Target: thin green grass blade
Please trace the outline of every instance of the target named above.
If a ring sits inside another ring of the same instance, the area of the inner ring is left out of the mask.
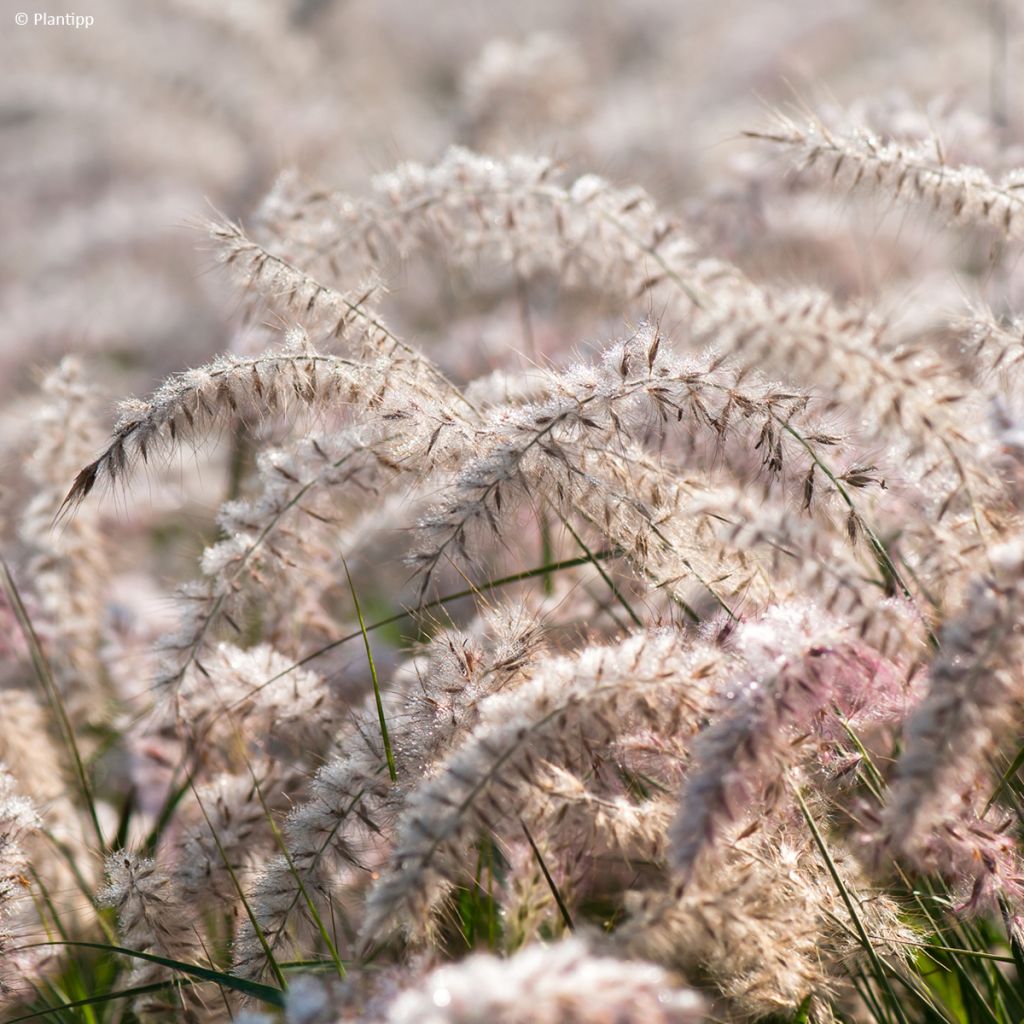
[[[624,609],[638,628],[643,628],[644,623],[636,613],[589,547],[566,519],[562,516],[562,522],[578,545],[586,554],[586,560],[592,563],[608,587],[612,594]]]
[[[986,814],[1005,791],[1024,764],[1024,747],[1022,745],[1006,770],[1001,776],[998,784],[983,809],[982,816]]]
[[[281,989],[287,989],[287,984],[259,923],[245,895],[244,890],[239,881],[233,867],[211,822],[197,791],[193,788],[194,795],[216,845],[222,860],[244,909],[265,954],[269,965]]]
[[[184,980],[176,980],[151,983],[102,994],[94,995],[35,1011],[9,1019],[4,1024],[16,1024],[70,1010],[99,1005],[123,999],[131,999],[139,996],[174,988],[191,982]]]
[[[236,976],[230,973],[183,962],[159,955],[135,950],[119,946],[85,941],[61,941],[30,944],[16,947],[20,950],[56,946],[92,949],[111,954],[118,954],[156,964],[198,980],[210,982],[276,1007],[284,1007],[284,990]]]
[[[36,633],[21,598],[20,593],[6,561],[0,557],[0,565],[3,571],[3,586],[29,649],[34,669],[54,713],[58,726],[72,759],[79,784],[83,794],[101,855],[106,853],[106,847],[91,787],[69,717]]]
[[[571,932],[576,930],[569,910],[545,862],[543,857],[524,820],[520,819],[521,826],[530,846],[532,852],[542,872],[558,908],[566,928]]]
[[[967,1013],[967,1006],[973,986],[970,963],[961,962],[962,954],[946,952],[941,960],[937,954],[942,952],[937,943],[929,941],[922,948],[920,958],[927,958],[934,968],[931,974],[922,971],[921,976],[929,991],[936,993],[943,1005],[958,1021],[962,1021]],[[925,908],[926,914],[936,936],[945,934],[942,924]],[[964,942],[970,942],[971,938],[967,931],[957,929]],[[924,904],[915,891],[915,897],[923,908]]]
[[[265,814],[275,840],[304,899],[308,910],[315,923],[341,979],[345,979],[346,971],[335,944],[303,882],[302,878],[295,867],[282,834],[267,805],[252,767],[247,763],[257,796]]]
[[[393,783],[397,781],[397,773],[395,761],[388,733],[380,686],[371,647],[358,596],[345,559],[342,556],[342,561],[360,628],[372,681],[381,734],[390,778]]]
[[[878,1024],[890,1024],[891,1016],[878,1001],[875,991],[863,973],[859,972],[853,976],[853,984],[856,991],[861,997],[872,1013],[874,1021]]]
[[[928,922],[935,936],[951,934],[961,940],[962,946],[953,947],[931,940],[923,948],[924,952],[934,951],[944,953],[951,963],[942,966],[954,975],[958,989],[958,1006],[953,1008],[958,1014],[965,1013],[965,1002],[974,998],[981,1004],[986,1005],[977,987],[971,970],[977,967],[971,960],[980,962],[1012,959],[988,952],[991,943],[971,921],[951,916],[947,923],[937,919],[900,867],[896,864],[896,869],[905,887],[911,894]],[[1009,1000],[1018,1006],[1016,1012],[1006,1018],[1010,1020],[1024,1019],[1024,1001],[1009,977],[993,963],[991,969],[985,972],[986,983],[994,995],[997,990],[1004,1001]],[[936,894],[932,880],[924,879],[923,883],[930,898],[948,907],[954,902],[948,892]],[[948,1001],[949,993],[944,990],[940,997]],[[926,981],[930,988],[934,989],[934,983]]]
[[[910,1024],[901,1004],[892,988],[887,972],[869,938],[852,899],[837,869],[798,786],[794,784],[791,787],[815,843],[825,863],[826,867],[849,914],[860,941],[870,961],[878,982],[888,997],[901,1024]]]
[[[1019,979],[1024,983],[1024,951],[1013,923],[1011,910],[1004,896],[1000,896],[999,905],[1012,955],[1012,959],[1016,966]]]
[[[464,598],[478,595],[483,590],[496,589],[516,583],[597,561],[603,561],[617,556],[617,551],[605,550],[590,555],[569,559],[508,575],[457,591],[366,625],[365,632],[369,633]],[[335,639],[311,652],[263,682],[239,701],[250,699],[251,695],[276,682],[293,671],[345,644],[364,635],[362,629]]]
[[[365,792],[361,788],[354,796],[342,815],[337,820],[328,834],[320,845],[313,862],[314,866],[333,840],[334,836],[347,819],[348,815]],[[297,890],[291,900],[282,917],[281,928],[283,930],[286,920],[298,902],[301,897],[301,891]],[[378,770],[383,771],[383,766]]]
[[[118,823],[112,845],[113,849],[123,849],[127,843],[130,825],[134,810],[135,789],[133,785],[125,796],[118,818]]]
[[[116,942],[116,933],[109,920],[112,915],[107,909],[100,906],[96,898],[93,888],[83,875],[79,863],[70,848],[47,828],[42,828],[41,833],[58,852],[67,865],[77,887],[96,914],[96,919],[106,937],[111,943]]]
[[[178,788],[173,788],[168,795],[156,819],[152,828],[142,844],[142,851],[149,856],[154,852],[161,836],[169,823],[185,794],[194,788],[193,786],[195,775],[194,771],[189,773]]]
[[[553,563],[553,541],[550,521],[548,516],[542,514],[539,518],[540,522],[541,556],[541,562],[547,565]],[[547,571],[542,575],[544,595],[551,596],[554,592],[554,580],[551,572]]]

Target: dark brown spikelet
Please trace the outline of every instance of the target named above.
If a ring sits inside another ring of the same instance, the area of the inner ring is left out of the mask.
[[[55,522],[59,522],[73,513],[76,508],[87,498],[94,488],[104,460],[102,456],[80,470],[57,512],[54,518]]]

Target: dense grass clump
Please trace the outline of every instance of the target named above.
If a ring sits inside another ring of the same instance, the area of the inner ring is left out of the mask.
[[[99,397],[104,356],[64,357],[31,399],[36,427],[0,511],[12,523],[0,597],[0,991],[5,1021],[215,1020],[410,1024],[764,1021],[1006,1024],[1024,1019],[1024,410],[1021,321],[1015,319],[1024,178],[999,104],[990,123],[946,110],[926,121],[909,101],[781,115],[740,138],[741,158],[672,212],[645,191],[591,174],[585,125],[602,126],[582,50],[556,34],[490,44],[462,73],[460,139],[343,193],[286,171],[259,202],[243,188],[199,230],[213,291],[233,301],[232,334],[219,353],[124,404],[109,430]],[[314,111],[338,82],[317,62],[307,19],[327,32],[334,16],[311,10],[282,23],[253,16],[251,44],[287,38],[272,72]],[[313,69],[301,88],[288,69],[298,53]],[[540,154],[567,139],[568,167]]]

